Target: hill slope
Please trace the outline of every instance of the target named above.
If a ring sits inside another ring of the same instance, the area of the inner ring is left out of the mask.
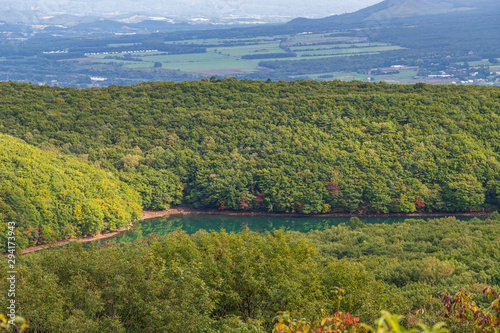
[[[268,82],[224,79],[212,81],[176,83],[157,82],[124,87],[112,86],[106,89],[79,90],[11,83],[0,85],[0,94],[4,107],[0,111],[0,131],[14,133],[35,145],[45,144],[68,154],[87,154],[89,160],[111,170],[141,193],[144,207],[162,209],[172,204],[225,209],[312,213],[331,212],[369,212],[462,211],[486,209],[499,205],[500,185],[500,142],[497,134],[500,129],[500,88],[373,84],[357,82]]]
[[[320,19],[309,19],[299,18],[291,21],[287,24],[295,26],[322,27],[336,25],[364,25],[370,21],[377,21],[384,27],[392,20],[397,19],[432,15],[438,20],[440,15],[449,14],[456,14],[467,13],[467,15],[472,15],[491,14],[492,10],[498,12],[500,9],[500,3],[489,0],[466,1],[462,0],[386,0],[379,3],[360,10],[355,12],[339,15],[335,15]]]
[[[140,200],[136,192],[104,170],[93,167],[73,157],[39,149],[31,146],[21,140],[0,133],[0,230],[2,230],[0,238],[0,251],[5,251],[7,243],[7,222],[16,221],[16,246],[24,248],[30,245],[41,244],[55,240],[70,238],[78,235],[95,234],[105,230],[115,230],[126,225],[140,215]]]

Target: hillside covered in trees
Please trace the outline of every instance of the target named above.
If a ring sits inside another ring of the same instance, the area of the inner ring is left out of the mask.
[[[39,149],[11,136],[0,134],[0,251],[4,252],[7,247],[7,222],[16,221],[16,246],[24,248],[30,245],[39,245],[56,240],[70,238],[77,236],[97,234],[103,231],[112,231],[125,226],[139,217],[141,212],[140,199],[138,193],[116,178],[111,172],[93,167],[75,157]]]
[[[321,213],[334,212],[452,212],[488,210],[498,207],[500,191],[500,117],[500,89],[472,86],[389,85],[385,83],[295,81],[291,82],[250,81],[230,79],[178,83],[156,82],[130,86],[111,86],[107,88],[82,90],[15,83],[1,83],[0,131],[23,139],[32,145],[78,157],[99,168],[109,170],[140,193],[143,207],[162,210],[170,205],[182,205],[194,207],[277,212]],[[10,200],[11,194],[7,192],[2,198]]]

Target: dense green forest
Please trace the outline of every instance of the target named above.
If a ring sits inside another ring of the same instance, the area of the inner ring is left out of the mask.
[[[366,225],[354,217],[348,223],[326,229],[307,233],[276,231],[264,234],[254,233],[247,230],[237,234],[200,231],[190,236],[182,232],[174,232],[165,237],[152,236],[133,243],[106,243],[85,248],[80,243],[19,257],[17,264],[17,312],[28,320],[31,332],[81,332],[131,332],[270,332],[278,311],[289,311],[293,317],[317,321],[325,313],[340,311],[358,317],[361,322],[372,324],[383,309],[406,316],[402,323],[406,327],[415,327],[419,321],[430,325],[443,320],[452,333],[475,333],[472,321],[445,318],[443,312],[445,305],[440,301],[443,291],[454,293],[462,288],[469,290],[471,299],[481,310],[487,312],[490,302],[480,294],[488,285],[498,289],[500,282],[500,215],[496,212],[488,219],[463,222],[452,217],[427,221],[412,219],[391,225],[380,224]],[[7,290],[6,267],[0,269],[0,288]],[[7,294],[0,292],[0,303],[5,305]]]
[[[450,212],[492,210],[499,206],[500,194],[500,137],[500,89],[481,87],[376,84],[357,82],[316,82],[312,81],[274,82],[229,79],[176,83],[160,82],[82,90],[14,83],[1,83],[0,131],[24,139],[28,144],[78,157],[97,167],[111,171],[141,194],[143,208],[163,209],[173,205],[221,209],[311,213],[346,212]]]
[[[55,240],[71,238],[75,236],[90,235],[127,226],[141,214],[140,198],[138,193],[116,178],[111,172],[96,168],[74,157],[33,147],[23,141],[0,133],[0,252],[7,250],[7,222],[16,221],[16,246],[24,248],[30,245],[41,245]]]

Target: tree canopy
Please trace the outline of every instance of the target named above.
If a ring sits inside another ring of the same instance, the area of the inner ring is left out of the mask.
[[[499,205],[500,187],[499,139],[500,121],[500,89],[493,87],[466,86],[390,85],[385,83],[296,81],[290,82],[269,82],[214,78],[210,81],[174,83],[164,82],[145,83],[135,86],[111,86],[107,88],[82,90],[15,83],[1,83],[0,131],[23,139],[32,145],[76,156],[111,172],[140,192],[144,208],[161,209],[180,204],[192,207],[310,213],[343,212],[388,212],[443,211],[451,212],[490,209]]]
[[[192,235],[177,231],[162,237],[155,235],[130,243],[105,242],[88,246],[78,243],[16,257],[17,281],[16,310],[28,321],[31,332],[72,332],[82,328],[87,332],[252,332],[257,333],[270,332],[279,311],[287,311],[290,316],[313,322],[328,314],[350,313],[364,323],[372,324],[383,309],[406,316],[403,327],[414,328],[420,321],[430,326],[445,320],[452,333],[477,333],[476,327],[452,318],[459,315],[464,320],[474,319],[475,313],[455,311],[452,316],[443,316],[450,303],[441,304],[444,295],[465,289],[469,291],[467,298],[475,302],[474,307],[487,313],[492,300],[483,298],[483,290],[500,287],[500,262],[496,259],[500,254],[500,215],[495,213],[485,220],[460,221],[452,217],[427,220],[408,219],[396,224],[365,224],[355,217],[348,223],[306,233],[277,231],[258,234],[247,230],[237,233],[199,231]],[[0,261],[0,290],[8,290],[7,260]],[[0,293],[0,306],[8,302],[7,293]]]
[[[126,226],[141,215],[140,196],[127,185],[116,178],[111,172],[97,168],[72,156],[43,150],[29,145],[23,141],[0,133],[0,244],[2,252],[6,250],[7,236],[7,222],[12,221],[16,222],[16,246],[24,248],[30,245],[42,244],[56,240],[71,238],[75,236],[91,235],[106,231],[113,231]]]

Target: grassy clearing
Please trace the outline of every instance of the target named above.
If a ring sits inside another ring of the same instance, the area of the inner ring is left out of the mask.
[[[308,54],[311,55],[316,55],[320,56],[325,55],[345,55],[347,54],[351,55],[372,53],[371,54],[385,51],[403,49],[402,47],[396,46],[380,46],[378,47],[363,47],[357,48],[333,49],[325,50],[303,51],[298,51],[294,52],[300,56]]]
[[[489,60],[487,59],[482,59],[484,60],[476,61],[470,61],[469,64],[471,66],[478,66],[485,65],[489,64]]]
[[[169,41],[165,43],[167,44],[190,45],[190,44],[201,45],[222,45],[232,43],[239,43],[237,44],[246,43],[253,43],[260,42],[267,43],[272,41],[275,39],[279,39],[285,37],[280,35],[269,37],[271,36],[265,36],[250,38],[244,38],[240,39],[236,38],[222,39],[194,39],[183,41]]]
[[[218,59],[222,56],[209,53],[195,53],[191,54],[182,54],[164,55],[160,55],[147,57],[147,61],[167,63],[188,62],[204,62]]]
[[[327,40],[331,40],[335,42],[356,43],[362,42],[367,40],[367,37],[351,37],[343,36],[345,37],[339,36],[329,36],[329,34],[310,34],[312,35],[307,35],[295,36],[288,38],[287,42],[291,42],[298,43],[296,42],[305,43],[317,43],[321,41]]]
[[[184,71],[188,72],[192,71],[209,70],[214,70],[235,69],[239,70],[242,69],[251,68],[252,64],[247,63],[240,60],[234,60],[225,61],[222,59],[219,61],[206,62],[184,63],[171,63],[163,65],[163,68]]]
[[[97,62],[110,63],[117,63],[122,65],[127,68],[149,68],[153,67],[155,62],[159,62],[162,63],[162,68],[176,70],[187,71],[233,69],[250,69],[258,67],[258,61],[244,60],[238,58],[212,53],[197,53],[195,54],[158,55],[150,55],[141,57],[142,61],[131,61],[112,59],[105,59],[103,57]]]
[[[129,68],[151,68],[155,65],[154,64],[153,62],[137,62],[133,63],[129,63],[125,65],[124,66],[124,67]]]
[[[312,45],[305,45],[295,46],[295,45],[291,47],[292,51],[297,52],[313,50],[325,50],[334,49],[347,48],[351,48],[358,47],[356,48],[375,47],[379,47],[390,46],[390,44],[384,43],[375,42],[371,43],[346,43],[340,44],[336,43],[334,44]]]
[[[349,56],[358,55],[356,54],[347,54],[327,55],[320,55],[314,56],[312,55],[308,56],[304,54],[297,57],[281,58],[263,59],[259,59],[257,60],[258,62],[263,61],[287,61],[308,60],[313,59],[328,58],[333,58],[338,57]],[[376,54],[379,52],[366,52],[368,53],[363,53],[363,55],[372,54]]]
[[[275,42],[273,43],[264,43],[256,45],[249,45],[229,47],[211,48],[207,49],[207,52],[215,53],[221,52],[222,54],[239,57],[246,55],[253,54],[279,53],[285,53],[285,51],[279,48],[279,42]]]
[[[288,38],[288,41],[293,42],[297,42],[314,40],[318,39],[337,38],[343,38],[341,37],[326,37],[331,34],[305,34],[303,35],[295,35]]]
[[[409,80],[415,78],[413,77],[417,75],[417,67],[411,67],[403,69],[401,69],[399,74],[395,74],[392,76],[399,78],[397,79],[405,80]]]
[[[114,47],[131,46],[135,45],[139,46],[141,44],[135,43],[112,43],[107,45],[110,47]]]
[[[216,45],[224,43],[224,39],[191,39],[193,40],[179,41],[171,41],[165,42],[167,44],[172,45],[170,44],[184,45],[188,45],[192,44],[199,45]]]
[[[206,54],[205,58],[200,57],[195,59],[194,57],[183,59],[176,59],[178,60],[173,62],[171,58],[169,62],[162,62],[162,67],[164,68],[183,71],[216,70],[229,69],[236,69],[257,68],[257,63],[255,62],[242,60],[240,59],[214,54]]]
[[[263,59],[258,59],[259,63],[261,61],[289,61],[306,60],[335,57],[346,56],[344,55],[321,55],[319,56],[302,56],[285,58],[281,58]]]

